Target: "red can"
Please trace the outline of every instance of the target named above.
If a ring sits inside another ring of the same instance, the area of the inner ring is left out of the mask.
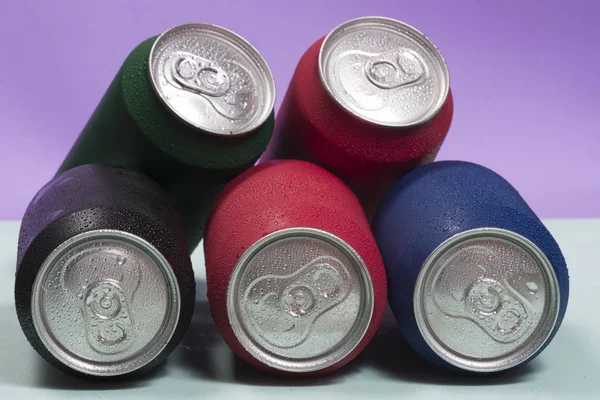
[[[226,342],[237,355],[254,366],[272,372],[300,374],[320,374],[332,371],[344,365],[357,356],[373,337],[381,321],[386,301],[386,280],[384,266],[366,217],[357,198],[345,184],[331,173],[315,165],[303,161],[284,160],[265,163],[248,170],[225,187],[216,201],[207,225],[204,244],[209,304],[217,327]]]
[[[277,116],[273,138],[263,157],[263,161],[289,158],[306,160],[324,167],[342,178],[357,194],[370,218],[381,196],[392,183],[416,166],[433,161],[450,127],[453,113],[453,103],[449,83],[449,74],[443,57],[434,44],[419,31],[399,21],[380,17],[365,17],[346,22],[312,45],[300,60]]]

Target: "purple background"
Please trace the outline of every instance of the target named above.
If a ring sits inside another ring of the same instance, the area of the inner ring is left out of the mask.
[[[382,15],[402,20],[425,32],[441,49],[449,65],[455,102],[455,117],[451,131],[439,155],[439,159],[462,159],[481,163],[499,172],[512,182],[541,217],[600,217],[600,140],[598,136],[600,101],[600,29],[597,20],[600,7],[595,1],[514,0],[510,1],[458,0],[401,1],[397,0],[251,0],[241,1],[221,0],[155,1],[145,0],[53,1],[3,0],[0,9],[0,179],[3,192],[0,198],[0,219],[19,219],[32,196],[53,175],[129,51],[144,39],[183,22],[209,22],[224,26],[242,35],[258,48],[272,68],[278,89],[277,107],[282,99],[298,59],[315,40],[346,20],[363,15]]]

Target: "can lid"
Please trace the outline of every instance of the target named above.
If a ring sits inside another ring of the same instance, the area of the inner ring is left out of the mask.
[[[64,242],[47,257],[40,269],[34,283],[32,297],[32,316],[35,328],[43,344],[55,358],[73,370],[96,376],[114,376],[129,373],[146,365],[162,352],[174,333],[178,322],[180,309],[180,293],[173,270],[162,254],[148,242],[132,234],[116,230],[94,230],[77,235]]]
[[[523,363],[537,353],[551,335],[557,320],[560,298],[558,280],[552,265],[545,255],[534,243],[517,233],[497,228],[479,228],[460,233],[447,240],[435,249],[425,262],[417,279],[414,296],[414,309],[417,323],[423,337],[434,352],[448,363],[465,370],[480,372],[492,372],[507,369]]]
[[[308,372],[320,370],[335,364],[350,354],[363,338],[371,322],[374,300],[374,292],[369,272],[359,255],[343,240],[327,232],[310,228],[289,228],[267,235],[252,245],[240,258],[232,274],[228,289],[227,308],[230,324],[238,340],[251,355],[266,365],[279,370],[293,372]]]
[[[265,60],[253,46],[240,36],[224,28],[214,25],[197,23],[180,25],[166,31],[158,37],[152,48],[149,59],[149,70],[153,88],[165,105],[180,118],[194,127],[211,134],[222,135],[238,135],[250,132],[263,124],[272,112],[275,100],[275,87],[272,74]]]
[[[423,34],[414,28],[397,20],[381,17],[363,17],[345,22],[330,32],[323,42],[319,56],[319,70],[321,81],[331,97],[346,110],[358,118],[381,126],[398,127],[408,127],[421,124],[434,117],[441,109],[446,100],[449,90],[449,74],[444,58],[434,44]]]

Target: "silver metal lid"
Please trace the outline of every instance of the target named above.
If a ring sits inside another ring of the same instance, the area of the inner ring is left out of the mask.
[[[43,343],[53,356],[70,368],[89,375],[102,376],[122,375],[137,370],[152,361],[165,347],[171,338],[178,323],[180,307],[180,293],[173,271],[166,259],[148,242],[132,234],[115,230],[96,230],[80,234],[64,242],[47,257],[40,269],[34,283],[32,297],[32,315],[35,328]]]
[[[557,277],[551,264],[542,251],[533,243],[519,234],[496,228],[480,228],[457,234],[437,247],[424,263],[417,280],[414,296],[414,307],[417,324],[428,345],[445,361],[462,369],[479,372],[492,372],[511,368],[529,359],[544,345],[554,328],[559,310],[560,295]]]
[[[449,90],[449,73],[444,59],[434,44],[424,35],[413,27],[396,20],[380,17],[363,17],[343,23],[328,34],[322,45],[319,56],[319,70],[322,83],[331,97],[346,110],[360,119],[379,125],[394,127],[407,127],[421,124],[432,118],[439,112],[446,100]]]
[[[357,346],[364,336],[370,324],[373,311],[374,294],[369,272],[358,254],[343,240],[327,232],[309,228],[289,228],[267,235],[249,248],[238,261],[232,274],[228,289],[227,308],[231,327],[243,347],[257,359],[270,367],[289,372],[307,372],[321,370],[342,360]]]
[[[237,135],[249,132],[257,128],[266,121],[273,109],[275,100],[275,87],[273,77],[266,62],[254,47],[244,39],[231,31],[215,25],[203,24],[184,24],[166,31],[157,39],[152,48],[149,59],[149,69],[153,88],[167,107],[180,118],[200,130],[217,135]]]

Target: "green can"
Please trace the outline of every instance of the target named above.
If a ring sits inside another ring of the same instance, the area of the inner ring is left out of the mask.
[[[251,44],[233,32],[218,26],[206,24],[185,24],[173,28],[138,45],[127,58],[59,169],[58,173],[83,164],[100,163],[124,166],[147,174],[162,186],[184,222],[185,232],[191,251],[197,246],[203,235],[205,221],[213,201],[224,184],[255,163],[267,146],[273,132],[275,92],[273,77],[265,60]]]

